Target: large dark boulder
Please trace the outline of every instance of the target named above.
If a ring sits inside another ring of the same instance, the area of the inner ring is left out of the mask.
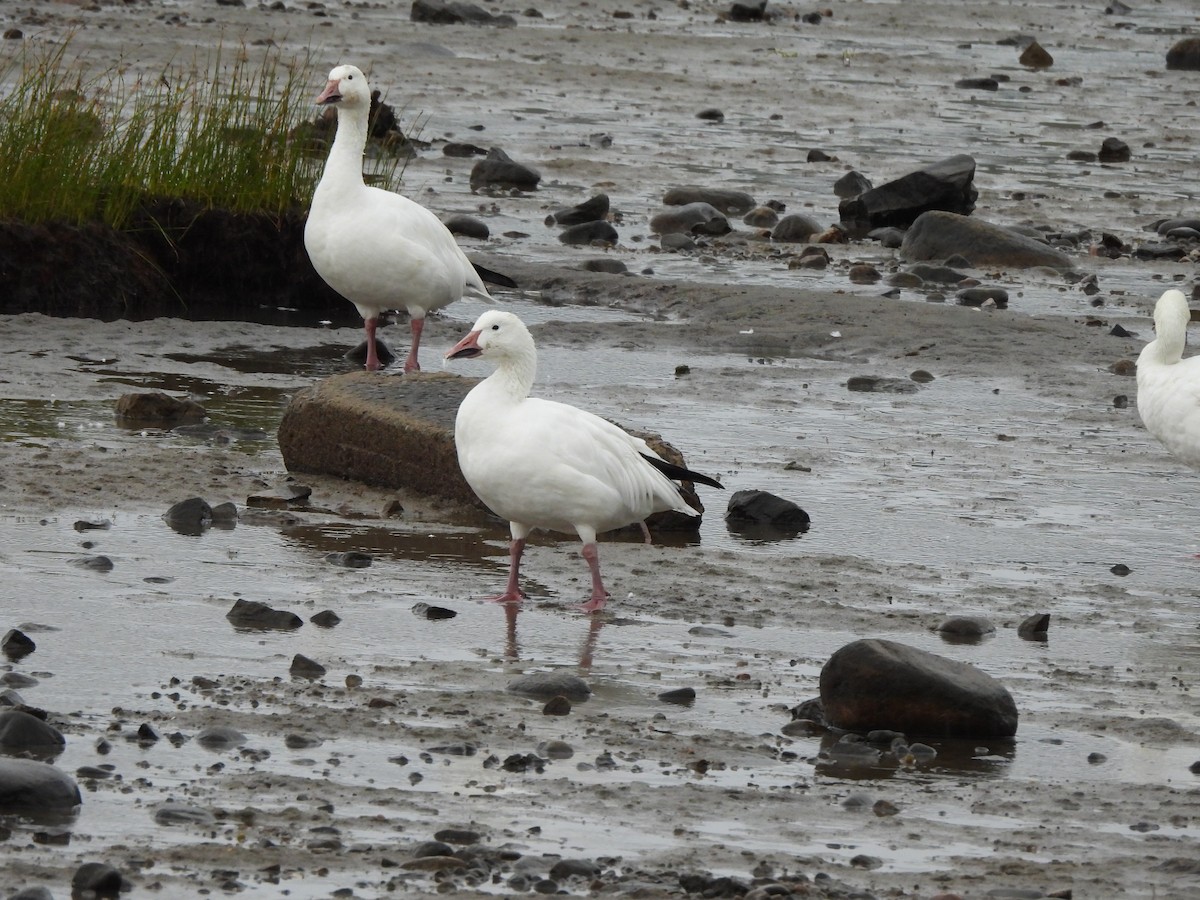
[[[1018,713],[1013,698],[1002,684],[975,667],[896,642],[874,639],[854,641],[835,652],[823,667],[820,677],[820,699],[828,724],[848,731],[863,732],[885,729],[910,735],[964,738],[1012,737],[1017,731]]]
[[[49,759],[61,753],[65,745],[65,738],[58,730],[41,719],[24,711],[14,709],[0,712],[0,753],[11,755],[21,755]]]
[[[495,189],[514,189],[527,192],[536,190],[541,178],[540,174],[536,169],[513,160],[503,149],[492,147],[485,158],[477,162],[470,173],[469,180],[472,191]]]
[[[1173,70],[1200,71],[1200,37],[1188,37],[1177,41],[1170,49],[1166,55],[1166,69]]]
[[[54,766],[47,763],[28,759],[6,758],[0,757],[0,814],[41,813],[68,813],[81,804],[81,794],[74,780]]]
[[[410,13],[410,21],[438,25],[459,25],[463,24],[488,25],[502,27],[514,27],[517,23],[511,15],[494,15],[474,4],[457,0],[414,0]]]
[[[1064,270],[1072,269],[1071,260],[1062,252],[1031,237],[997,225],[949,212],[931,211],[920,216],[907,231],[900,248],[900,258],[906,261],[942,261],[954,256],[962,257],[976,267],[997,266],[1008,268],[1025,268],[1043,266]]]
[[[886,226],[907,227],[923,213],[932,210],[942,210],[967,215],[973,212],[978,193],[973,184],[976,164],[974,158],[964,153],[940,161],[876,188],[872,188],[839,204],[839,212],[843,229],[852,237],[862,237],[872,229]]]
[[[742,215],[753,209],[756,204],[754,198],[746,192],[729,189],[709,188],[693,185],[673,187],[663,195],[663,204],[667,206],[682,206],[694,203],[706,203],[727,215]]]

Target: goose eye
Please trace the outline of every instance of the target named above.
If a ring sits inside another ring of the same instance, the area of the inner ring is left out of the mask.
[[[497,324],[492,326],[492,331],[496,331],[500,330],[500,326]]]

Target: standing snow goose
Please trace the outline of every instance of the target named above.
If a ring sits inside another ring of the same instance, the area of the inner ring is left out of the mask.
[[[1138,410],[1145,427],[1177,458],[1188,466],[1200,469],[1200,356],[1183,359],[1187,328],[1191,315],[1185,295],[1179,290],[1171,289],[1163,293],[1156,303],[1154,314],[1156,338],[1144,347],[1137,360]]]
[[[368,133],[371,92],[364,74],[352,65],[335,66],[316,103],[337,108],[337,130],[321,179],[315,191],[305,230],[305,246],[316,271],[333,289],[354,304],[364,321],[367,349],[366,369],[380,369],[375,333],[383,311],[404,307],[410,316],[412,341],[404,366],[405,373],[419,370],[418,351],[426,314],[467,296],[491,301],[481,277],[444,224],[428,209],[401,195],[364,184],[361,164]]]
[[[673,510],[694,516],[699,514],[685,502],[673,480],[687,480],[721,488],[721,483],[662,460],[646,443],[602,418],[572,406],[529,396],[536,373],[536,349],[531,335],[519,317],[504,311],[485,311],[468,335],[446,353],[446,359],[479,357],[496,362],[496,370],[467,394],[456,415],[455,440],[460,467],[468,484],[491,510],[511,522],[510,568],[505,592],[491,600],[513,603],[526,597],[519,587],[520,562],[527,537],[534,528],[578,534],[591,575],[591,596],[583,608],[589,612],[603,609],[608,596],[600,576],[596,534],[642,521],[654,512]]]

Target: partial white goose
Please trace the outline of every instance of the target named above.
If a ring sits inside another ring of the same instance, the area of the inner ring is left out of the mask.
[[[388,309],[405,308],[410,316],[412,341],[404,366],[405,373],[419,370],[418,353],[425,315],[467,295],[491,301],[481,277],[444,224],[428,209],[401,195],[364,184],[361,164],[368,133],[371,92],[364,74],[355,66],[343,65],[331,70],[327,84],[315,103],[336,106],[338,125],[321,180],[315,190],[305,230],[305,245],[315,270],[333,289],[353,303],[364,320],[367,348],[366,369],[380,368],[375,336],[381,314]]]
[[[1138,411],[1145,426],[1173,455],[1188,466],[1200,469],[1200,356],[1182,359],[1186,342],[1186,332],[1191,315],[1185,295],[1181,291],[1173,289],[1163,293],[1156,304],[1154,314],[1156,338],[1144,347],[1137,360]]]
[[[653,513],[672,509],[692,516],[699,515],[684,500],[672,478],[722,487],[717,481],[663,461],[646,443],[602,418],[566,404],[529,397],[536,371],[536,349],[531,335],[519,317],[504,311],[488,311],[479,317],[469,334],[445,354],[447,359],[479,357],[496,362],[496,370],[467,394],[456,415],[455,440],[460,467],[468,484],[489,508],[511,523],[510,567],[506,591],[492,600],[515,603],[525,597],[519,586],[520,562],[527,537],[535,527],[578,535],[591,573],[591,595],[583,609],[592,612],[603,608],[608,596],[600,576],[596,534],[642,521]]]

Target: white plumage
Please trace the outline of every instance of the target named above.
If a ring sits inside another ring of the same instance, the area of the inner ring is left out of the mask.
[[[1172,454],[1188,466],[1200,469],[1200,357],[1182,358],[1186,343],[1186,332],[1191,315],[1185,295],[1181,291],[1173,289],[1163,293],[1156,304],[1154,314],[1156,338],[1144,347],[1137,360],[1138,411],[1145,426]]]
[[[699,514],[685,502],[672,478],[696,481],[720,487],[719,482],[662,461],[646,443],[600,417],[567,404],[529,397],[536,371],[536,349],[531,335],[519,317],[504,311],[488,311],[477,320],[470,333],[446,354],[447,358],[481,357],[496,362],[496,371],[470,391],[457,412],[455,438],[460,467],[468,484],[490,509],[509,521],[512,537],[510,570],[506,591],[494,600],[505,602],[520,600],[519,565],[527,536],[535,528],[578,534],[592,575],[592,594],[584,609],[591,611],[603,608],[607,595],[600,577],[596,534],[638,522],[655,512],[673,510],[694,516]]]
[[[331,70],[327,86],[315,102],[337,107],[337,131],[321,179],[315,191],[305,230],[305,245],[315,270],[332,288],[355,305],[364,321],[367,345],[367,369],[379,369],[374,332],[385,310],[404,308],[410,316],[412,340],[403,371],[419,371],[418,352],[425,315],[467,295],[491,300],[482,280],[446,226],[429,210],[402,195],[366,185],[362,176],[362,160],[368,133],[370,90],[364,74],[355,66],[343,65]]]

